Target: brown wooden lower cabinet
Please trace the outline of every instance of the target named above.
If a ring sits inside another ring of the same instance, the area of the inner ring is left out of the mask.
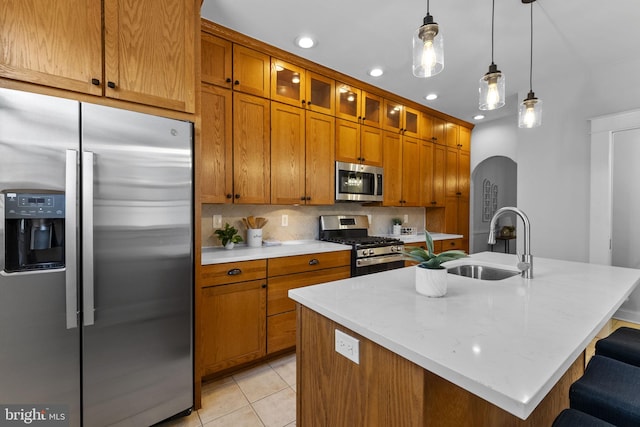
[[[268,259],[267,323],[267,353],[269,354],[289,348],[293,348],[296,344],[296,321],[295,302],[288,297],[288,290],[296,288],[343,279],[350,277],[350,251],[341,251],[318,254],[314,254]]]
[[[304,427],[380,426],[413,427],[419,426],[458,427],[529,427],[550,426],[557,415],[569,405],[568,388],[584,371],[584,354],[580,355],[528,418],[523,420],[471,393],[305,307],[298,305],[297,360],[297,425]],[[356,364],[335,351],[334,335],[336,328],[359,340],[360,363]]]
[[[263,357],[266,353],[266,279],[202,288],[201,339],[204,376]]]
[[[202,266],[198,284],[200,295],[200,307],[197,317],[196,356],[201,363],[200,377],[209,375],[264,357],[266,351],[266,260],[255,260]]]
[[[289,289],[348,278],[350,274],[350,250],[333,252],[209,265],[202,267],[199,279],[200,297],[200,309],[197,320],[196,357],[200,358],[202,369],[199,377],[207,377],[244,365],[280,351],[294,348],[296,343],[296,318],[295,303],[287,297]]]

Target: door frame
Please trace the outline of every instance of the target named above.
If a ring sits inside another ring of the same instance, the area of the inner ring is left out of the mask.
[[[589,263],[612,265],[612,257],[613,191],[613,147],[614,137],[617,132],[640,129],[640,110],[632,110],[630,111],[602,116],[590,119],[591,129],[590,219],[589,248]]]

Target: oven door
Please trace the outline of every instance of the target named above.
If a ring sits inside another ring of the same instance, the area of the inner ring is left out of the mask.
[[[399,254],[395,255],[387,255],[356,259],[352,270],[352,276],[359,276],[395,269],[402,268],[405,266],[404,257]]]
[[[378,167],[373,166],[340,162],[336,162],[336,178],[335,182],[336,186],[335,191],[337,201],[382,201],[383,175],[383,169]]]

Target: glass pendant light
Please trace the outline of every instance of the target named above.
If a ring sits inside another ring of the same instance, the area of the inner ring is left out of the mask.
[[[493,60],[494,52],[494,26],[495,4],[495,0],[493,0],[492,5],[491,50],[491,64],[487,73],[480,79],[479,86],[479,110],[493,110],[502,107],[505,103],[505,78],[501,71],[500,72]]]
[[[443,71],[444,65],[443,38],[438,25],[433,19],[429,12],[429,0],[427,0],[427,14],[423,20],[423,25],[418,28],[414,33],[413,42],[413,64],[412,68],[414,76],[422,78],[427,78],[435,75]]]
[[[530,91],[529,91],[526,99],[519,105],[518,122],[518,126],[521,128],[531,128],[541,126],[542,110],[542,100],[536,98],[532,88],[533,47],[533,7],[532,3],[536,0],[522,0],[523,4],[531,3],[530,48]]]

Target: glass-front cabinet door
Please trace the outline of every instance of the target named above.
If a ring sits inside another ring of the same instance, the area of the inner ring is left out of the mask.
[[[382,99],[380,96],[374,95],[364,91],[362,91],[362,110],[361,114],[362,118],[361,123],[370,126],[378,127],[382,127]]]
[[[403,105],[387,100],[385,100],[384,105],[384,110],[385,114],[384,119],[383,126],[385,130],[400,132],[402,131],[402,113]]]
[[[281,102],[299,107],[303,107],[305,91],[305,69],[274,58],[271,59],[271,99]]]
[[[335,111],[335,81],[327,77],[308,71],[306,73],[306,94],[305,98],[307,108],[314,111],[331,115],[334,115]]]
[[[403,134],[406,135],[416,137],[420,136],[419,129],[420,131],[420,114],[417,110],[407,107],[403,107]]]
[[[361,98],[361,90],[352,86],[342,83],[336,83],[336,117],[352,121],[359,122],[361,106],[360,108]]]

